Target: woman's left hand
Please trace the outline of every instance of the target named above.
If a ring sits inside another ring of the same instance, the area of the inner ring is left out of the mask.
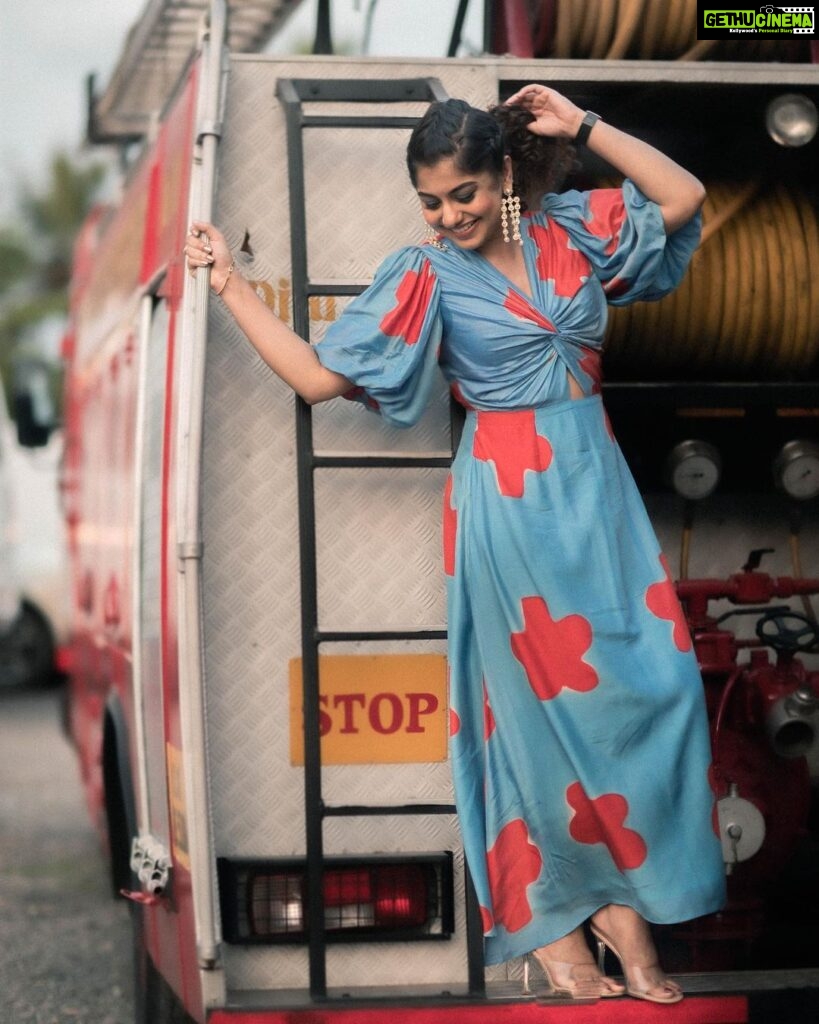
[[[527,126],[533,133],[549,137],[575,139],[585,112],[557,91],[540,84],[531,84],[524,87],[506,100],[506,105],[518,105],[529,111],[536,119]]]

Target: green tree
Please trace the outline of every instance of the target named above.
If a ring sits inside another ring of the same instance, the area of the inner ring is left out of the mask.
[[[0,225],[0,371],[8,388],[14,359],[24,344],[27,332],[46,318],[66,312],[73,242],[77,232],[92,205],[105,174],[105,167],[101,164],[81,166],[65,153],[57,153],[52,160],[48,183],[41,193],[24,186],[20,200],[20,228]]]

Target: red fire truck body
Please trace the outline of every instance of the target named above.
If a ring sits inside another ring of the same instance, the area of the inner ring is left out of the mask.
[[[128,200],[113,211],[100,211],[88,222],[77,245],[72,300],[73,318],[66,344],[66,442],[63,489],[72,568],[74,620],[72,632],[70,726],[78,751],[90,812],[110,846],[115,887],[130,887],[128,868],[140,764],[152,756],[161,762],[146,771],[164,774],[165,748],[181,750],[178,696],[177,465],[175,445],[179,412],[172,383],[178,376],[178,330],[184,282],[179,254],[187,223],[195,123],[197,74],[195,68],[128,187]],[[153,410],[163,441],[150,469],[156,494],[154,613],[160,623],[151,668],[157,674],[140,690],[135,688],[134,612],[139,582],[135,577],[135,546],[139,538],[135,504],[141,473],[139,431],[147,411],[138,409],[144,354],[140,347],[152,306],[160,302],[167,308],[165,359],[154,367],[165,376],[164,402]],[[181,948],[195,948],[189,878],[183,870],[174,881],[174,913],[146,912],[145,942],[176,992],[198,991],[196,956],[180,956]],[[170,808],[161,799],[150,804],[147,826],[168,843]],[[140,701],[157,701],[159,733],[147,736],[140,717]]]
[[[319,1021],[537,1021],[654,1020],[745,1022],[751,1018],[742,982],[698,977],[679,1009],[622,1001],[571,1007],[522,989],[522,964],[483,968],[479,922],[464,865],[448,774],[444,607],[438,560],[438,502],[457,430],[443,381],[424,421],[404,433],[341,401],[310,411],[260,362],[208,290],[206,279],[185,274],[181,247],[191,218],[212,218],[223,226],[246,275],[269,305],[315,343],[390,248],[423,235],[411,192],[397,199],[407,128],[430,100],[449,93],[484,106],[514,91],[515,83],[546,78],[578,99],[603,95],[612,83],[690,95],[690,84],[774,92],[792,86],[819,92],[819,69],[651,64],[542,62],[497,58],[455,61],[229,56],[213,23],[154,130],[117,207],[95,213],[78,239],[66,355],[64,499],[71,561],[70,721],[90,810],[110,853],[113,884],[133,905],[139,1024],[182,1021],[247,1024]],[[771,526],[765,519],[746,529],[742,543]],[[809,989],[817,972],[806,969],[794,983]],[[677,517],[658,514],[661,539]]]

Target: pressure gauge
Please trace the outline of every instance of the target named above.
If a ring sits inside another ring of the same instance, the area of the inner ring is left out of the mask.
[[[700,500],[709,496],[717,486],[721,473],[721,460],[718,450],[712,445],[706,442],[697,440],[688,440],[679,443],[669,453],[666,470],[668,479],[675,491],[688,500]]]
[[[800,500],[807,500],[819,496],[819,444],[809,440],[794,440],[787,442],[782,448],[773,463],[774,474],[777,485],[791,497]]]

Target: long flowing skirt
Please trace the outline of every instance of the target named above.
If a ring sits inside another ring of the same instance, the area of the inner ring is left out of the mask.
[[[713,826],[713,798],[708,782],[710,750],[702,683],[681,609],[642,500],[611,432],[599,395],[525,410],[469,412],[445,497],[444,550],[448,597],[452,761],[459,820],[484,923],[486,963],[498,963],[560,938],[606,903],[631,905],[650,921],[668,924],[718,910],[725,896],[721,848]]]

